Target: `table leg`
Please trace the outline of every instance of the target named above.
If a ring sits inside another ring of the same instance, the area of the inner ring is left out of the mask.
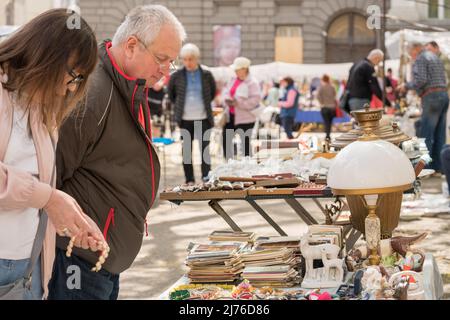
[[[295,198],[286,198],[285,200],[290,207],[295,211],[304,222],[308,225],[318,224],[318,223],[306,210]]]
[[[232,219],[225,211],[220,205],[217,200],[210,200],[208,204],[214,211],[226,221],[233,231],[242,231],[242,230]]]
[[[247,202],[264,218],[278,233],[282,236],[287,236],[287,235],[277,223],[260,207],[255,201],[251,199],[247,199]]]
[[[322,206],[320,202],[317,198],[313,198],[313,200],[320,209],[321,209],[322,213],[324,213],[326,216],[326,211],[324,207]]]
[[[355,229],[350,225],[345,227],[349,229],[346,230],[344,228],[344,236],[346,240],[346,249],[347,253],[353,248],[355,244],[358,240],[361,237],[362,233],[356,229]]]

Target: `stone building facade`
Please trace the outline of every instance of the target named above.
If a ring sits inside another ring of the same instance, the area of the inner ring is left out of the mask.
[[[160,0],[156,1],[146,0],[78,0],[82,14],[95,29],[99,38],[107,38],[112,36],[128,11],[136,5],[156,3],[165,5],[178,16],[188,32],[188,41],[196,43],[201,49],[203,54],[203,63],[213,65],[213,28],[217,25],[241,25],[241,54],[250,57],[255,64],[271,62],[275,60],[275,39],[278,27],[287,26],[297,26],[301,28],[302,52],[301,62],[308,63],[322,63],[327,61],[326,52],[327,44],[325,32],[332,21],[344,13],[354,12],[365,16],[367,7],[380,1],[362,0],[216,0]]]
[[[117,27],[131,8],[142,4],[159,3],[167,6],[177,15],[186,27],[190,41],[199,45],[203,53],[203,63],[214,66],[214,27],[239,25],[241,36],[240,46],[241,54],[250,57],[256,64],[274,61],[305,63],[345,62],[354,60],[363,56],[372,48],[380,45],[381,39],[379,30],[369,30],[366,25],[369,6],[374,5],[381,7],[383,0],[44,0],[40,1],[18,0],[0,0],[0,25],[10,24],[21,25],[39,13],[53,7],[76,5],[80,6],[83,15],[95,29],[99,39],[112,37]],[[409,0],[386,0],[389,17],[386,30],[394,31],[404,28],[427,30],[426,25],[450,30],[450,0],[413,1]]]
[[[382,5],[382,0],[155,0],[77,0],[82,14],[95,29],[99,39],[110,38],[129,10],[138,5],[156,3],[165,5],[177,15],[186,28],[189,42],[197,43],[203,53],[202,63],[212,66],[215,64],[214,55],[213,30],[214,26],[239,25],[241,29],[241,54],[250,58],[254,64],[268,63],[275,60],[302,63],[323,63],[352,61],[363,57],[369,50],[379,46],[381,42],[379,30],[368,30],[366,23],[368,14],[367,10],[370,5]],[[426,18],[427,6],[404,0],[388,1],[387,9],[401,16],[403,11],[416,16],[412,19],[420,20]],[[402,22],[395,21],[387,24],[392,30],[411,26]],[[445,26],[445,21],[434,19],[426,21]]]

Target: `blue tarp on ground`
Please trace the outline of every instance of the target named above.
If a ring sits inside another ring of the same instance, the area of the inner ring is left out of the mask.
[[[295,122],[298,123],[322,123],[324,122],[322,117],[320,111],[306,111],[298,110],[296,116]],[[340,123],[350,122],[351,121],[351,117],[346,114],[344,114],[344,116],[340,118],[334,118],[333,120],[333,124]]]
[[[154,138],[151,140],[155,143],[158,143],[166,145],[174,144],[172,143],[176,142],[172,139],[168,138]]]

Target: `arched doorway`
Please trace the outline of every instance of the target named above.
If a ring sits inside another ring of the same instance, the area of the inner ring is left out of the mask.
[[[360,14],[355,12],[347,12],[335,18],[328,26],[326,44],[326,62],[331,63],[354,62],[367,56],[367,55],[372,49],[376,48],[376,34],[374,30],[368,29],[366,24],[367,18]]]

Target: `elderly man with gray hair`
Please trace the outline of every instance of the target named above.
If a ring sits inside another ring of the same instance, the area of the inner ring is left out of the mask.
[[[412,70],[412,81],[399,88],[401,91],[410,90],[415,90],[417,94],[421,97],[422,109],[422,114],[418,126],[416,123],[416,133],[418,137],[424,138],[431,157],[433,160],[430,167],[435,170],[438,175],[442,172],[442,166],[440,153],[445,143],[446,137],[446,118],[449,102],[449,98],[447,90],[447,82],[444,65],[437,55],[430,51],[425,49],[424,45],[419,42],[411,42],[408,47],[409,54],[414,62]]]
[[[349,98],[348,103],[351,111],[359,110],[364,108],[364,105],[369,104],[372,98],[372,95],[376,95],[382,101],[382,92],[376,76],[375,67],[384,59],[384,53],[379,49],[375,49],[370,52],[366,58],[354,64],[350,70],[348,80],[347,90],[349,94]],[[390,102],[385,98],[385,104],[390,106]]]
[[[74,248],[71,257],[66,256],[68,241],[64,238],[57,238],[57,249],[52,279],[49,284],[49,298],[58,300],[87,299],[116,300],[119,292],[119,275],[130,267],[140,250],[147,225],[146,216],[155,200],[160,178],[160,164],[152,142],[150,112],[147,98],[149,88],[163,77],[167,76],[186,36],[185,30],[177,18],[165,7],[158,5],[148,5],[135,8],[127,16],[118,29],[112,41],[106,40],[99,47],[99,64],[91,78],[83,108],[68,119],[61,129],[57,152],[57,186],[76,199],[82,209],[101,229],[111,251],[99,272],[91,272],[99,258],[96,254],[87,250]],[[88,249],[86,243],[80,243],[80,247]]]
[[[186,183],[191,185],[195,184],[195,179],[192,162],[192,141],[197,138],[202,155],[201,171],[203,180],[207,181],[211,165],[209,148],[210,132],[214,124],[211,105],[216,93],[216,85],[212,73],[204,69],[199,65],[200,53],[199,49],[195,44],[189,43],[183,46],[180,54],[184,67],[173,74],[168,85],[168,91],[169,97],[175,107],[175,120],[180,128],[183,141],[183,165]]]

